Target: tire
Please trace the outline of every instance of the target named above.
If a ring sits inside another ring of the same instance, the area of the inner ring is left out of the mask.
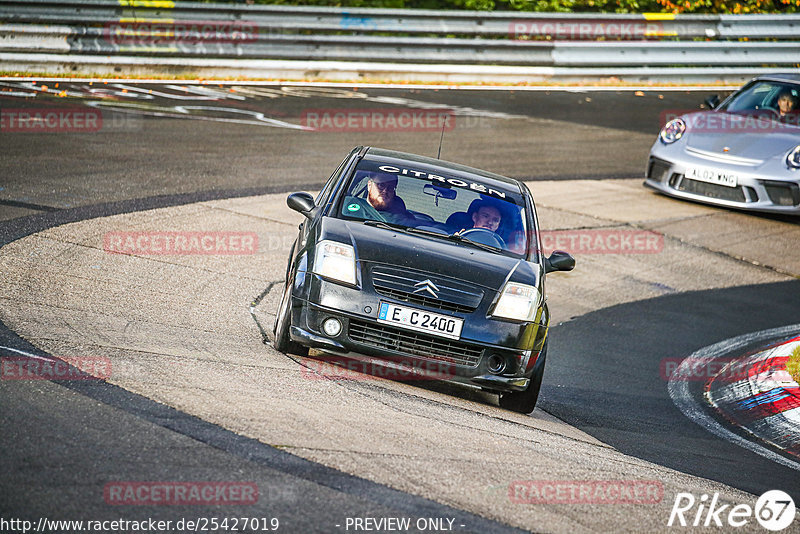
[[[308,356],[308,348],[301,345],[291,340],[290,334],[291,322],[291,283],[287,281],[276,316],[273,332],[273,347],[278,351],[282,353],[290,353],[302,356]]]
[[[534,366],[534,371],[531,377],[531,382],[526,390],[518,392],[512,392],[501,394],[499,401],[500,407],[512,411],[525,414],[531,413],[535,408],[538,398],[542,382],[546,360],[547,346],[546,342]]]

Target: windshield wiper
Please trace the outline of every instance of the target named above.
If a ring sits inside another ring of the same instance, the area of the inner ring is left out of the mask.
[[[406,227],[406,230],[411,233],[416,233],[436,237],[453,241],[466,243],[482,249],[494,252],[503,250],[501,248],[486,244],[473,241],[467,238],[465,239],[458,231],[452,234],[448,234],[443,232],[436,232],[414,227]]]
[[[403,225],[376,220],[370,220],[364,220],[363,224],[371,226],[379,227],[392,230],[399,230],[408,233],[409,228]]]
[[[446,233],[442,232],[435,232],[414,227],[405,226],[401,224],[375,220],[365,220],[363,224],[389,229],[402,231],[406,233],[414,233],[444,238],[448,237]]]
[[[482,243],[465,238],[461,234],[461,230],[448,235],[442,236],[450,240],[468,244],[481,249],[493,252],[503,251],[502,248]]]

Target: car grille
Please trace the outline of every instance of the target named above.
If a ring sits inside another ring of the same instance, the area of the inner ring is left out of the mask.
[[[376,292],[382,295],[412,304],[448,311],[462,313],[471,313],[476,308],[455,304],[449,303],[434,299],[393,289],[375,286]]]
[[[741,202],[746,202],[746,198],[744,193],[740,187],[730,187],[683,178],[678,185],[678,190],[717,199]]]
[[[445,311],[461,313],[471,313],[477,308],[483,297],[483,291],[467,284],[425,273],[404,270],[383,266],[377,266],[372,269],[372,281],[375,291],[384,296],[412,304]],[[426,293],[414,292],[420,288],[415,285],[424,280],[430,280],[439,288],[438,298],[434,298]]]
[[[352,341],[377,348],[400,352],[472,367],[477,366],[482,352],[481,347],[447,339],[381,325],[350,319],[348,334]]]
[[[797,185],[792,183],[763,181],[763,184],[771,201],[777,205],[792,206],[800,204],[800,189]]]
[[[655,158],[650,158],[647,174],[647,178],[661,182],[667,175],[671,166],[668,162]]]

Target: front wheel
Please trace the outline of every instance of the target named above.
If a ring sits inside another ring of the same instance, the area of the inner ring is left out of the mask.
[[[276,316],[274,327],[273,347],[281,353],[290,353],[302,356],[308,356],[308,348],[301,345],[291,340],[290,334],[291,322],[291,282],[287,281],[286,285]]]
[[[531,377],[531,382],[526,390],[517,392],[512,392],[501,394],[499,401],[500,407],[508,410],[526,414],[531,413],[534,409],[537,402],[543,377],[545,365],[547,349],[547,341],[545,344],[534,366],[534,371]]]

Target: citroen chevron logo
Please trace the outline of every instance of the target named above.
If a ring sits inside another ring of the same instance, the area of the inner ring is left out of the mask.
[[[414,294],[424,291],[426,291],[435,298],[439,298],[436,292],[440,290],[431,280],[427,279],[417,283],[414,287],[418,288],[413,291]]]

